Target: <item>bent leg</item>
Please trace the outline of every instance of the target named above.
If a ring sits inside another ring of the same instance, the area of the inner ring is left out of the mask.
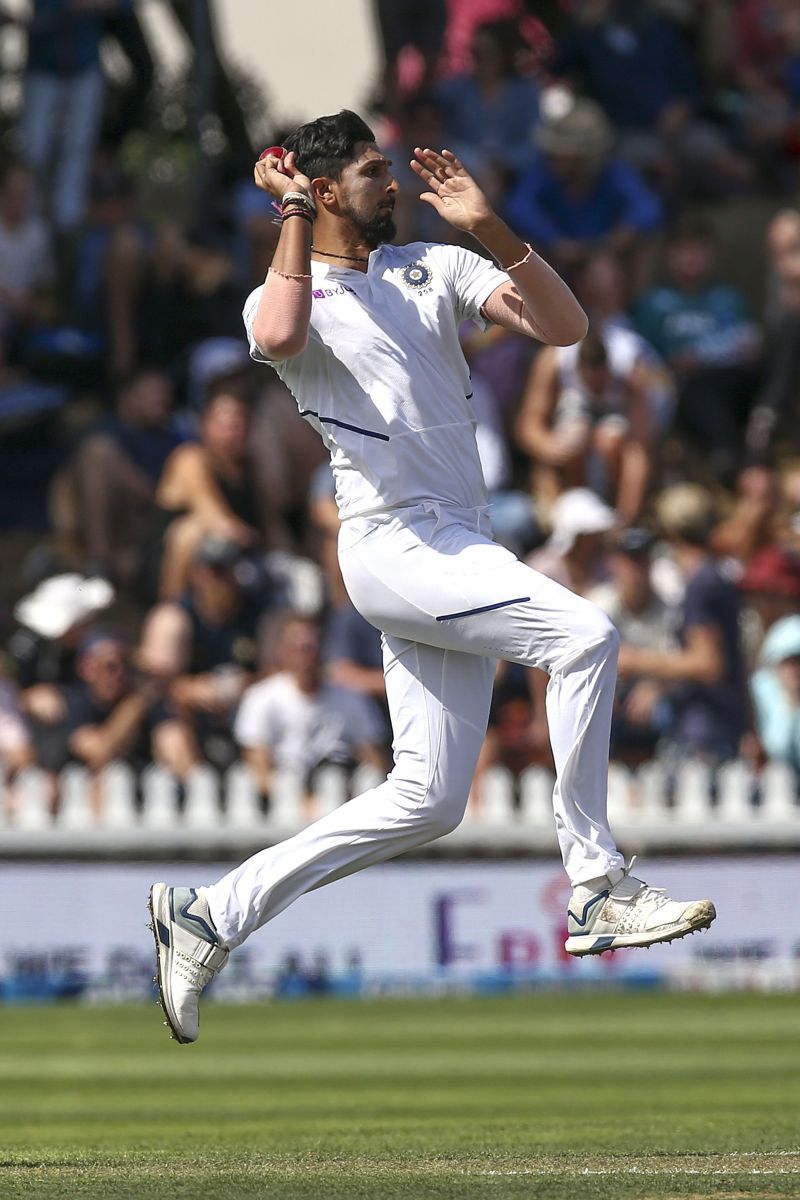
[[[599,608],[518,561],[512,554],[477,531],[433,513],[412,523],[401,517],[343,548],[341,562],[344,578],[353,601],[366,618],[397,635],[468,653],[506,659],[545,670],[549,676],[546,705],[557,778],[554,796],[555,821],[565,868],[573,885],[600,876],[625,865],[607,825],[608,756],[619,637],[612,623]]]
[[[220,937],[228,947],[234,947],[304,893],[430,841],[451,831],[462,819],[488,719],[495,661],[388,636],[383,638],[387,694],[394,736],[394,767],[384,784],[354,799],[282,843],[256,854],[206,890],[209,908]]]

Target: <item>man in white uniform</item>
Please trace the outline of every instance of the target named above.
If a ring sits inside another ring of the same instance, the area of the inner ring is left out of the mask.
[[[356,608],[382,632],[387,695],[394,732],[394,767],[386,781],[278,845],[260,852],[209,888],[153,886],[150,902],[158,957],[159,988],[168,1024],[178,1042],[197,1039],[199,994],[233,949],[302,894],[445,834],[460,823],[487,724],[496,660],[501,657],[548,671],[547,712],[557,776],[553,807],[564,864],[572,885],[566,950],[578,955],[669,940],[708,926],[716,915],[710,901],[676,902],[629,875],[607,825],[606,809],[608,749],[618,641],[613,625],[597,608],[522,564],[491,538],[470,398],[470,376],[458,342],[458,325],[467,317],[482,326],[491,321],[551,344],[572,344],[586,335],[586,316],[563,281],[492,212],[485,197],[454,155],[417,147],[411,166],[425,186],[421,198],[458,230],[471,233],[504,268],[461,247],[420,243],[391,246],[396,182],[367,125],[346,111],[308,123],[255,165],[256,182],[279,200],[284,221],[268,279],[247,300],[243,314],[254,359],[272,363],[330,450],[341,519],[339,555],[344,582]]]

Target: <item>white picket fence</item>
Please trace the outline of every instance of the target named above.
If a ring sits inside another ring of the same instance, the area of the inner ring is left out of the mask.
[[[209,768],[198,768],[182,790],[172,776],[157,766],[148,767],[139,780],[127,765],[111,764],[100,779],[101,804],[92,806],[96,785],[81,766],[66,767],[59,781],[60,801],[52,813],[49,779],[33,768],[15,781],[13,810],[0,792],[0,856],[43,855],[133,855],[245,853],[291,836],[311,820],[336,808],[349,797],[381,781],[369,769],[357,772],[349,789],[346,774],[334,767],[319,772],[314,797],[307,799],[298,780],[284,775],[275,786],[268,813],[263,813],[254,782],[246,766],[236,763],[222,780]],[[791,848],[800,847],[800,809],[797,780],[790,768],[774,763],[755,776],[744,762],[732,762],[719,770],[715,783],[706,764],[686,760],[671,774],[661,762],[647,763],[633,772],[612,763],[609,778],[609,816],[620,845],[628,850]],[[502,768],[493,768],[484,779],[480,802],[469,807],[464,822],[455,832],[435,844],[435,852],[455,855],[552,851],[556,845],[551,799],[553,778],[544,768],[530,768],[517,779]]]

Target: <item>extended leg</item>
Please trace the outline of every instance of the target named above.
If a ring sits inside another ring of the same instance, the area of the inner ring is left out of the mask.
[[[256,854],[207,890],[209,908],[220,937],[228,947],[233,947],[307,891],[428,842],[452,830],[462,818],[487,723],[494,670],[494,661],[386,636],[384,646],[387,693],[394,735],[394,768],[384,784],[352,800],[284,842]]]

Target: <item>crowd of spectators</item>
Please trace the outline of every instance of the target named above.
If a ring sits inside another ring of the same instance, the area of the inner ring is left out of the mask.
[[[590,316],[590,333],[577,348],[541,347],[499,329],[463,328],[495,535],[534,567],[602,606],[622,638],[611,756],[633,766],[651,758],[800,763],[800,17],[791,0],[551,0],[374,0],[384,59],[380,88],[363,109],[397,164],[399,240],[450,240],[456,235],[417,194],[406,160],[414,144],[448,145],[459,154],[513,228],[567,277]],[[96,781],[111,760],[161,764],[183,780],[203,762],[223,772],[240,757],[248,763],[267,804],[278,772],[291,770],[307,793],[325,765],[383,770],[390,758],[379,635],[350,605],[336,563],[337,514],[324,450],[273,372],[250,362],[239,316],[245,295],[262,279],[278,234],[265,200],[248,181],[250,161],[216,175],[204,218],[154,199],[152,186],[123,168],[125,141],[145,118],[152,68],[133,0],[31,0],[19,118],[3,138],[0,166],[0,765],[10,781],[35,764],[53,781],[68,762],[82,763]],[[478,776],[494,762],[516,770],[550,762],[542,674],[502,663]],[[116,37],[134,65],[125,118],[108,123],[101,45]],[[20,22],[0,10],[0,55],[4,30]],[[734,239],[724,217],[734,204],[738,215]]]

